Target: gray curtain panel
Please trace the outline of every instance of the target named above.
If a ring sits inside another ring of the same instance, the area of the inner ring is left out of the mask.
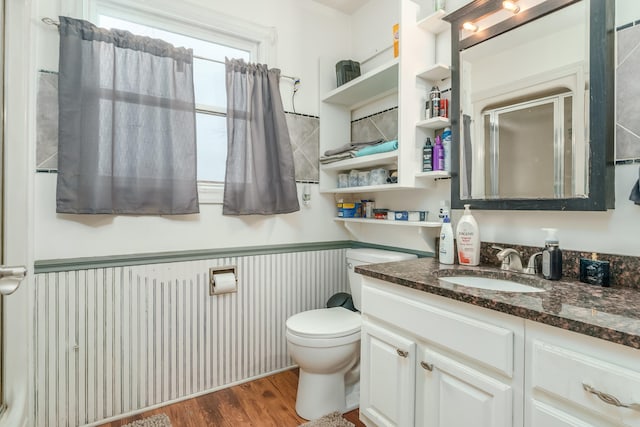
[[[300,210],[296,190],[294,162],[290,139],[279,89],[280,69],[268,69],[266,65],[248,64],[241,60],[232,60],[226,59],[227,116],[228,150],[227,155],[223,211],[224,215],[274,214],[294,212]]]
[[[101,29],[88,22],[60,16],[59,97],[59,158],[57,188],[57,212],[81,214],[187,214],[199,212],[196,175],[195,105],[193,83],[192,50],[177,48],[163,41],[134,35],[126,31]]]

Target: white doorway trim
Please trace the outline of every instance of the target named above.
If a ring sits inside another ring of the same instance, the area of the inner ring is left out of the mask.
[[[22,427],[30,425],[31,374],[30,368],[34,355],[29,354],[29,345],[31,325],[29,299],[33,282],[33,232],[33,173],[34,157],[33,90],[34,72],[32,68],[34,51],[31,41],[33,32],[31,19],[32,0],[5,0],[5,72],[4,179],[4,256],[6,265],[26,265],[29,271],[26,279],[14,294],[4,297],[3,328],[4,350],[4,399],[7,409],[0,419],[0,426]]]

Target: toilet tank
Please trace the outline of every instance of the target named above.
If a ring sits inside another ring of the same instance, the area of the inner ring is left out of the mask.
[[[348,273],[348,278],[354,305],[359,311],[360,308],[361,296],[362,276],[354,271],[355,267],[359,265],[368,264],[390,262],[414,259],[418,257],[414,254],[392,251],[368,248],[360,248],[358,249],[347,249],[346,254]]]

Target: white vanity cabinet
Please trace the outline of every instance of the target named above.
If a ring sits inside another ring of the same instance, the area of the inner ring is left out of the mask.
[[[525,427],[608,427],[617,426],[640,427],[640,351],[575,333],[533,322],[527,322],[525,410]]]
[[[426,293],[365,277],[362,295],[363,328],[361,358],[361,392],[360,415],[366,425],[377,426],[484,427],[507,427],[523,424],[522,390],[524,343],[522,320]]]

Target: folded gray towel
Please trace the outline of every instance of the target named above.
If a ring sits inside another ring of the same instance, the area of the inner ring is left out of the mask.
[[[637,180],[633,188],[629,197],[629,200],[633,201],[636,205],[640,205],[640,179],[638,180]]]
[[[321,156],[319,160],[320,164],[325,164],[334,162],[351,158],[355,157],[355,151],[353,150],[351,151],[343,152],[341,153],[328,156]]]
[[[328,157],[346,152],[366,146],[376,145],[384,142],[384,139],[378,139],[376,140],[360,142],[351,142],[344,145],[335,149],[325,151],[324,156]]]

